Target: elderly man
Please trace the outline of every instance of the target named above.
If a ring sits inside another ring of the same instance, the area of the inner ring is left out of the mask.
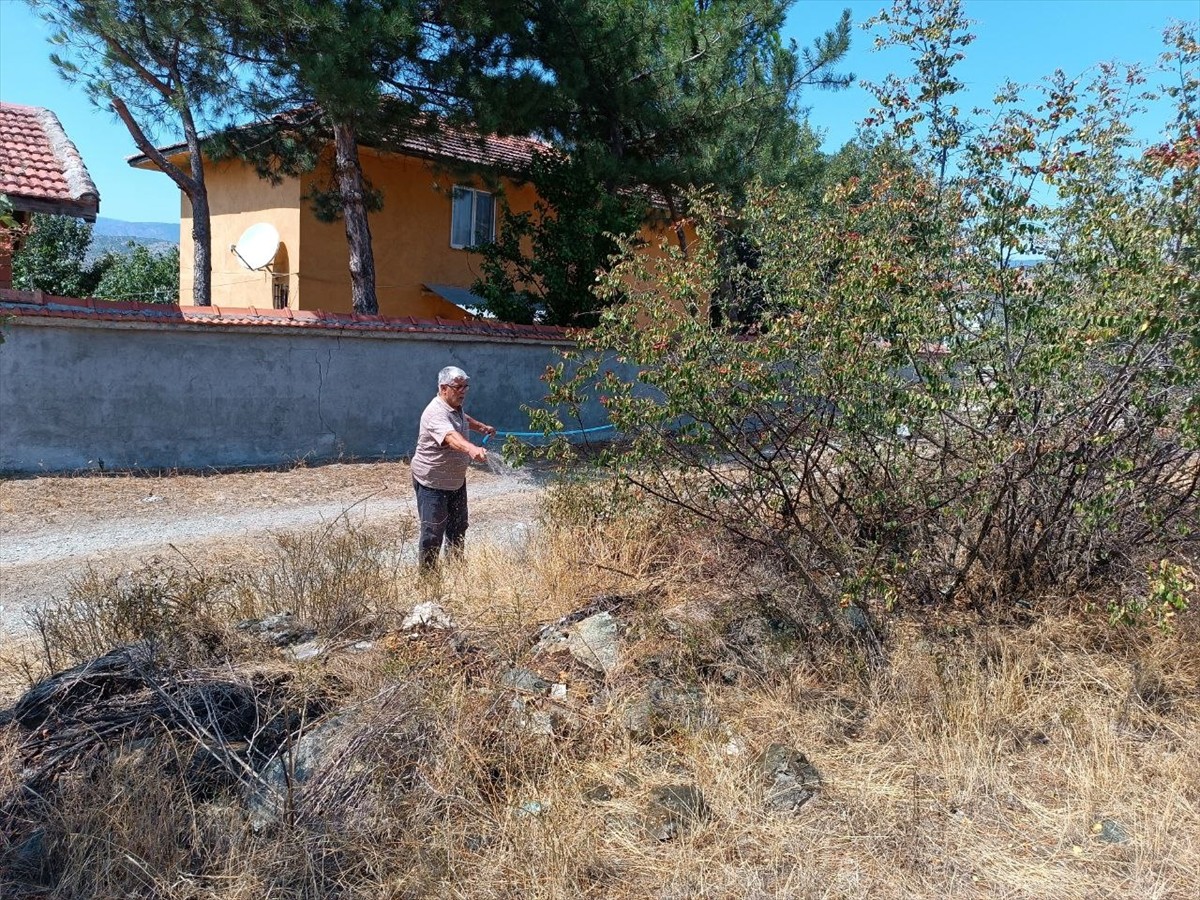
[[[495,435],[496,429],[469,416],[462,409],[470,379],[462,369],[449,365],[438,373],[438,392],[422,413],[416,449],[410,463],[420,523],[419,563],[423,570],[429,570],[437,564],[443,541],[448,541],[450,552],[461,552],[468,524],[466,471],[470,461],[485,462],[487,455],[485,448],[470,443],[467,432],[472,431],[485,435]]]

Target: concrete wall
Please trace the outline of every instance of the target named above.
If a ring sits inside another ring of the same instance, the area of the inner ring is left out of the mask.
[[[547,365],[557,363],[560,345],[546,341],[486,338],[465,335],[296,331],[261,327],[169,326],[17,317],[5,326],[0,352],[0,471],[30,472],[104,469],[266,465],[306,459],[401,457],[412,453],[419,414],[436,391],[436,371],[448,364],[460,365],[473,377],[466,408],[474,417],[508,431],[528,431],[528,418],[519,406],[540,401],[545,391],[540,378]],[[604,411],[593,401],[584,415],[586,425],[604,424]]]

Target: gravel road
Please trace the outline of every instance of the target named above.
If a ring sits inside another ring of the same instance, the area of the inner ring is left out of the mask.
[[[196,564],[232,559],[265,545],[274,532],[320,527],[346,515],[352,522],[386,525],[416,515],[407,467],[400,463],[361,463],[283,471],[142,477],[37,478],[0,481],[0,636],[25,632],[29,611],[39,603],[65,595],[71,581],[91,569],[104,573],[126,570],[154,556],[183,557]],[[503,477],[482,470],[470,473],[472,539],[510,540],[524,530],[536,515],[540,486],[529,477]]]

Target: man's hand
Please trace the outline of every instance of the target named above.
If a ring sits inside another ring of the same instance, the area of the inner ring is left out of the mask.
[[[493,436],[497,433],[497,429],[493,426],[489,425],[482,425],[481,432],[489,437]]]
[[[443,444],[454,450],[464,453],[473,461],[483,463],[487,457],[487,453],[485,449],[470,442],[455,431],[450,431],[443,440]]]

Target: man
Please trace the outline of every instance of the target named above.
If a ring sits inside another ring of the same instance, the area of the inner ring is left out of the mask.
[[[463,370],[454,366],[447,366],[438,373],[438,392],[422,413],[417,442],[411,465],[420,526],[419,562],[422,570],[430,570],[437,564],[443,541],[448,542],[450,552],[461,552],[468,524],[466,471],[470,461],[485,462],[488,455],[485,449],[470,442],[467,432],[472,431],[489,436],[496,434],[496,429],[467,415],[462,409],[470,379]]]

